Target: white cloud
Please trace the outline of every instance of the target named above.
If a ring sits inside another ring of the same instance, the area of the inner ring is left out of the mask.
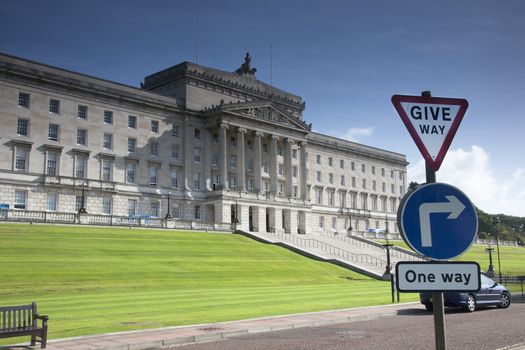
[[[364,128],[352,128],[348,129],[345,133],[342,134],[341,138],[345,139],[350,141],[357,142],[363,137],[369,137],[373,135],[375,130],[375,127],[368,127]]]
[[[448,152],[442,165],[437,174],[437,181],[451,184],[457,187],[467,194],[475,205],[484,211],[493,214],[500,213],[519,216],[525,216],[525,169],[517,168],[509,178],[503,179],[496,178],[491,169],[490,160],[490,155],[481,147],[473,145],[470,150],[456,149]],[[408,168],[408,175],[409,181],[425,182],[425,167],[423,159]]]

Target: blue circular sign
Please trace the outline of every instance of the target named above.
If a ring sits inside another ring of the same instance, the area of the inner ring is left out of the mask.
[[[478,218],[475,208],[467,196],[461,191],[455,187],[444,183],[430,183],[422,185],[410,192],[404,197],[398,210],[398,222],[399,230],[405,242],[417,252],[424,256],[439,260],[446,260],[454,258],[464,253],[476,239],[478,231]]]

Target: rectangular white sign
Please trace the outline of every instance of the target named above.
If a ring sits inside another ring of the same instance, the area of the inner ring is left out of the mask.
[[[481,288],[480,275],[480,268],[478,263],[474,262],[447,262],[443,263],[437,262],[399,262],[396,266],[396,286],[399,291],[406,292],[439,291],[477,291]]]

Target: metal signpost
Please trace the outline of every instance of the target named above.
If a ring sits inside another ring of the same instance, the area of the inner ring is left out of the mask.
[[[466,195],[455,187],[449,185],[436,183],[435,171],[438,171],[468,106],[468,102],[464,99],[446,98],[432,98],[430,91],[424,91],[421,96],[411,96],[393,95],[392,102],[425,160],[426,170],[426,184],[408,193],[403,199],[398,211],[398,224],[401,235],[408,245],[421,254],[430,258],[443,261],[459,256],[469,248],[477,234],[477,215],[474,207]],[[436,350],[446,350],[446,339],[443,290],[479,290],[479,265],[472,263],[454,266],[450,263],[441,263],[432,262],[419,264],[402,264],[395,268],[398,290],[424,291],[432,291]]]

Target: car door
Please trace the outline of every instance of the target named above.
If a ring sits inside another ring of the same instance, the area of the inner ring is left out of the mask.
[[[476,294],[476,302],[479,304],[491,303],[491,287],[493,286],[494,282],[490,279],[484,275],[480,275],[481,284],[481,288],[480,289]]]

